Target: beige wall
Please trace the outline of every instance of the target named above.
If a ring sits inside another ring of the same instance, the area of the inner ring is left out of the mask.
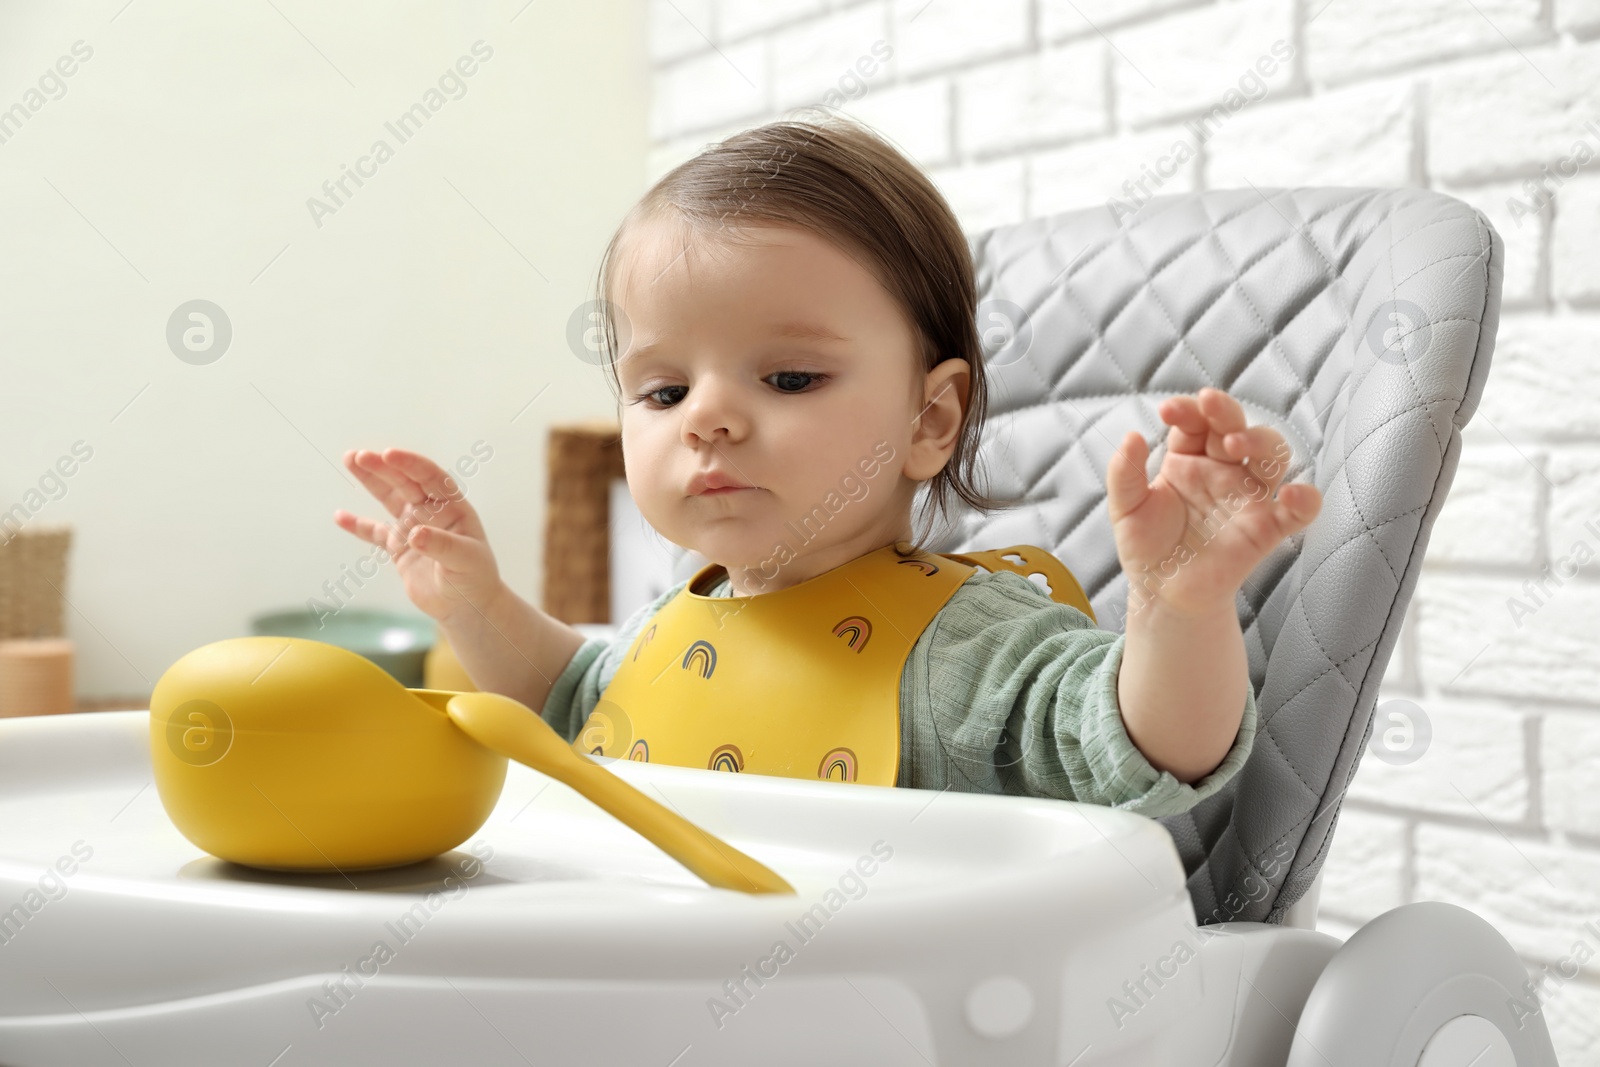
[[[0,129],[0,371],[0,509],[31,523],[74,526],[67,632],[77,645],[79,694],[141,694],[185,651],[245,631],[251,613],[304,605],[371,551],[332,523],[336,507],[382,518],[382,509],[339,465],[346,448],[412,447],[444,464],[493,451],[465,485],[484,518],[508,582],[526,597],[538,595],[547,424],[615,411],[598,373],[568,350],[567,324],[588,293],[604,240],[644,185],[646,66],[638,0],[573,4],[469,3],[212,5],[174,0],[0,7],[0,110],[22,105]],[[185,363],[168,347],[168,320],[181,303],[212,300],[232,322],[230,347],[213,363]],[[380,137],[393,149],[332,212],[315,219],[307,201],[367,154]],[[410,608],[391,567],[359,586],[346,581],[352,606]],[[385,126],[416,103],[436,107],[404,143]],[[48,472],[79,443],[93,455],[57,484]]]

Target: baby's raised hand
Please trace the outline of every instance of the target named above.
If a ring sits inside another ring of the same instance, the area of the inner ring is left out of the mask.
[[[336,509],[334,522],[343,529],[386,550],[395,563],[409,598],[419,609],[441,623],[447,623],[460,612],[482,610],[503,586],[481,522],[455,480],[429,459],[413,452],[392,448],[383,452],[352,450],[345,452],[344,463],[398,523],[392,526]]]
[[[1108,506],[1119,558],[1130,583],[1129,615],[1154,602],[1182,615],[1200,616],[1232,608],[1239,586],[1261,560],[1285,538],[1308,526],[1321,510],[1321,493],[1304,482],[1284,485],[1275,500],[1272,494],[1286,474],[1291,452],[1281,433],[1267,426],[1248,427],[1240,403],[1225,392],[1205,386],[1194,396],[1168,397],[1158,409],[1169,429],[1168,452],[1155,479],[1147,481],[1144,471],[1149,452],[1142,435],[1130,430],[1107,466]]]

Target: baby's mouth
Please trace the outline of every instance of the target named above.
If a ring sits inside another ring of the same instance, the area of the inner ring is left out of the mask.
[[[758,488],[746,484],[732,474],[724,471],[699,472],[692,477],[687,487],[687,494],[691,496],[710,496],[735,495],[739,493],[753,491]]]

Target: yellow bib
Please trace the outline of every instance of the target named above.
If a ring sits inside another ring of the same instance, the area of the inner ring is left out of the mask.
[[[749,597],[714,597],[701,594],[726,572],[719,564],[704,567],[643,626],[573,744],[580,752],[674,765],[792,777],[894,785],[898,779],[900,748],[899,693],[903,667],[918,638],[976,566],[1019,573],[1044,572],[1052,598],[1095,617],[1083,590],[1069,570],[1048,551],[1030,544],[971,554],[899,554],[911,547],[901,541],[866,554],[789,588]],[[1020,565],[1004,556],[1022,556]]]

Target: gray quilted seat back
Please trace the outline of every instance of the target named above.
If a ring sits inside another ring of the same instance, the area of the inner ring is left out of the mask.
[[[1198,920],[1278,921],[1312,882],[1326,854],[1341,799],[1366,744],[1378,689],[1417,579],[1429,534],[1456,471],[1463,427],[1479,403],[1497,328],[1504,252],[1502,240],[1480,213],[1454,198],[1422,189],[1299,188],[1226,190],[1155,198],[1120,224],[1105,207],[1067,213],[982,232],[970,238],[978,272],[981,327],[1021,308],[1023,325],[990,350],[990,417],[983,449],[990,490],[1023,506],[985,516],[968,513],[934,537],[935,551],[969,551],[1029,542],[1050,549],[1072,569],[1090,597],[1101,627],[1121,631],[1127,593],[1105,508],[1105,474],[1112,447],[1131,428],[1150,442],[1152,478],[1165,455],[1166,428],[1155,411],[1162,399],[1211,385],[1240,400],[1250,422],[1274,425],[1294,448],[1289,479],[1314,483],[1325,497],[1317,521],[1263,561],[1237,599],[1260,716],[1253,751],[1245,768],[1227,787],[1184,815],[1162,818],[1182,855]]]

